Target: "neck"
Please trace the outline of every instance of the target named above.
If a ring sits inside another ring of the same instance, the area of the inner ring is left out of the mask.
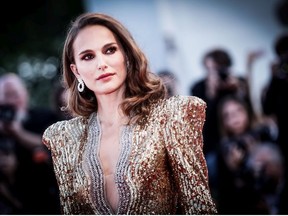
[[[122,104],[123,98],[122,94],[110,94],[108,95],[102,95],[97,97],[98,105],[98,115],[100,122],[102,125],[111,126],[121,124],[125,124],[127,118],[122,111],[120,107],[121,102]]]

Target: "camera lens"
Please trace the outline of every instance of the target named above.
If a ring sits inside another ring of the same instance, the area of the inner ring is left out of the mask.
[[[218,72],[218,74],[221,80],[225,81],[228,77],[228,71],[225,69],[219,69]]]
[[[0,121],[6,122],[10,122],[14,120],[16,112],[15,109],[15,107],[11,105],[0,105]]]

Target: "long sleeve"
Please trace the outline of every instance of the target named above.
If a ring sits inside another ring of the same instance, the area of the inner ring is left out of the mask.
[[[168,110],[171,110],[167,124],[165,128],[166,146],[172,171],[173,177],[178,193],[178,212],[181,214],[216,214],[217,212],[215,204],[212,198],[208,184],[208,171],[203,152],[203,144],[202,131],[204,123],[206,105],[204,101],[196,97],[185,97],[180,97],[175,103],[168,103]]]
[[[121,141],[122,148],[117,167],[117,175],[115,175],[119,191],[120,203],[117,213],[122,214],[191,214],[209,214],[217,213],[208,188],[207,168],[202,151],[203,144],[201,135],[205,113],[205,106],[204,102],[193,97],[172,97],[171,99],[160,101],[151,108],[151,113],[145,126],[135,125],[127,126],[127,130],[123,130]],[[100,161],[95,153],[100,144],[100,128],[97,116],[93,114],[87,121],[81,118],[61,122],[49,127],[43,135],[43,143],[51,150],[55,172],[59,186],[63,214],[110,214],[109,206],[105,198],[105,188]]]
[[[66,139],[65,134],[61,133],[61,129],[66,127],[64,125],[58,124],[56,123],[48,128],[44,133],[43,136],[43,143],[51,150],[52,158],[53,158],[54,170],[56,174],[58,184],[60,193],[60,198],[62,210],[63,215],[64,214],[70,214],[72,213],[68,210],[72,208],[72,204],[69,200],[70,195],[69,193],[74,190],[71,189],[73,189],[71,183],[72,182],[67,181],[69,173],[69,166],[63,166],[63,162],[64,164],[66,160],[65,158],[67,154],[67,152],[63,151],[63,140],[65,140]]]
[[[51,152],[53,161],[54,169],[56,176],[59,188],[61,205],[63,214],[75,214],[75,212],[80,212],[84,209],[87,214],[89,213],[93,214],[94,213],[90,206],[89,199],[87,195],[89,188],[84,178],[85,174],[81,170],[81,156],[83,150],[81,146],[81,137],[84,133],[83,134],[84,129],[82,125],[81,121],[73,120],[69,122],[65,121],[58,122],[52,125],[46,129],[44,133],[42,138],[43,142]],[[87,203],[83,202],[81,205],[77,201],[77,197],[86,195],[86,199]]]

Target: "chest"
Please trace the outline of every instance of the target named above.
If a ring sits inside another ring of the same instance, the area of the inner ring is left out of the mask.
[[[92,206],[100,212],[107,214],[126,212],[128,207],[127,202],[142,202],[145,193],[152,191],[156,191],[163,186],[163,190],[170,190],[171,186],[168,161],[166,153],[165,144],[162,138],[160,129],[157,130],[153,127],[142,130],[133,126],[126,126],[119,130],[111,130],[105,134],[97,125],[94,127],[90,127],[86,139],[82,140],[84,149],[80,156],[81,160],[77,164],[76,169],[71,173],[73,181],[75,195],[80,203],[84,202],[85,197],[89,197]],[[113,176],[113,181],[107,183],[107,176]],[[133,196],[130,194],[133,189]],[[113,200],[116,196],[115,203]],[[84,192],[88,194],[84,196]]]
[[[117,162],[119,159],[120,154],[123,143],[124,142],[121,142],[122,129],[124,129],[125,128],[113,127],[115,128],[103,129],[99,134],[99,142],[97,146],[95,146],[96,148],[96,152],[99,158],[100,163],[103,173],[105,176],[112,175],[116,172]]]

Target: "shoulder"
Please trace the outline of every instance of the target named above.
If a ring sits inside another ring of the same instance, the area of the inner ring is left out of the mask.
[[[192,96],[176,95],[177,96],[173,96],[168,99],[167,99],[162,102],[164,104],[161,106],[164,106],[168,108],[173,110],[179,108],[195,108],[197,107],[202,108],[206,108],[206,102],[200,98],[196,96]]]
[[[71,119],[59,121],[54,123],[48,127],[46,129],[43,134],[42,139],[43,143],[50,149],[52,144],[59,141],[56,141],[60,139],[64,139],[70,136],[74,136],[77,137],[84,129],[87,124],[87,118],[81,117],[75,117]]]
[[[193,96],[176,95],[169,98],[170,99],[165,99],[158,102],[157,104],[152,110],[153,113],[162,113],[169,116],[175,116],[175,115],[179,116],[194,115],[201,116],[205,117],[206,103],[205,101],[198,97],[194,96]]]
[[[69,129],[69,127],[73,127],[78,125],[82,125],[87,119],[83,117],[75,117],[73,118],[68,120],[64,120],[58,121],[52,124],[47,128],[45,132],[49,131],[53,131],[61,129]]]
[[[178,96],[174,96],[168,99],[169,102],[170,100],[172,104],[173,103],[185,105],[196,106],[206,106],[206,102],[200,98],[196,96],[192,96],[176,95]]]

